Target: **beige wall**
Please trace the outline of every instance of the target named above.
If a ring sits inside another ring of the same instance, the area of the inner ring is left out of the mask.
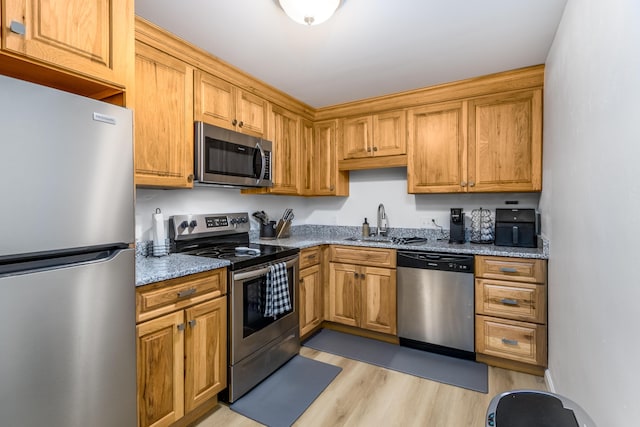
[[[638,270],[640,263],[640,230],[637,219],[640,208],[640,106],[638,99],[640,87],[640,4],[637,0],[569,0],[546,63],[544,129],[544,181],[540,205],[545,233],[550,240],[549,287],[549,369],[555,390],[577,402],[591,415],[598,426],[636,426],[640,417],[640,377],[638,328],[640,324],[640,280]]]

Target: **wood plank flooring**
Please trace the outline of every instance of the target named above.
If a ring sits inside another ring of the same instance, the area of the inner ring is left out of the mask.
[[[342,371],[329,386],[296,422],[294,426],[314,427],[335,426],[378,427],[395,426],[456,427],[483,427],[486,409],[492,397],[501,392],[516,389],[526,389],[547,390],[543,378],[489,366],[489,394],[484,394],[419,378],[303,347],[300,354],[309,358],[342,367]],[[224,403],[219,408],[200,423],[196,427],[253,427],[262,425],[230,410]]]

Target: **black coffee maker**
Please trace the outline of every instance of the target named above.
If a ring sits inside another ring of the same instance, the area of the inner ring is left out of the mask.
[[[462,208],[451,208],[450,225],[450,236],[449,243],[465,243],[464,213]]]

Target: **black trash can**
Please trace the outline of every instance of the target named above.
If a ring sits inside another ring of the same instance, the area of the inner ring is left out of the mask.
[[[584,410],[571,400],[553,393],[534,390],[515,390],[496,395],[491,401],[487,410],[486,427],[596,427],[594,423]]]

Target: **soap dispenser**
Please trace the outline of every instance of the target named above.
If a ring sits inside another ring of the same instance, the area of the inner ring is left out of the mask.
[[[367,218],[364,218],[364,221],[362,225],[362,236],[365,237],[369,237],[370,233],[370,229],[369,224],[367,221]]]

